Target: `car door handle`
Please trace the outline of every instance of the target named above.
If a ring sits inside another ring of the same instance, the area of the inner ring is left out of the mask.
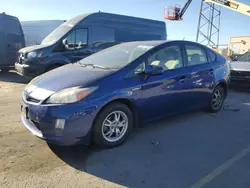
[[[180,83],[184,83],[186,80],[186,76],[181,76],[179,80]]]

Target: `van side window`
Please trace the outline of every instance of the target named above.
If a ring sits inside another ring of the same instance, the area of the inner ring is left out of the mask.
[[[66,40],[65,47],[66,50],[71,50],[80,49],[86,47],[88,42],[87,43],[88,39],[88,29],[77,29],[73,31],[63,40]]]
[[[98,48],[102,49],[110,47],[116,44],[115,39],[115,33],[114,28],[111,28],[105,27],[96,26],[92,28],[92,44],[93,48]]]
[[[188,66],[196,65],[201,64],[207,63],[208,61],[205,51],[203,48],[195,45],[185,45],[188,61]]]

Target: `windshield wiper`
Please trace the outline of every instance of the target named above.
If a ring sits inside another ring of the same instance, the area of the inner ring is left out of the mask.
[[[110,69],[108,67],[100,66],[102,65],[88,64],[82,64],[78,62],[76,63],[78,63],[82,66],[87,67],[88,66],[92,66],[94,68],[106,69]]]

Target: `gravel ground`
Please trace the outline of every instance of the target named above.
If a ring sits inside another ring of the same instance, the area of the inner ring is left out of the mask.
[[[19,115],[20,109],[20,93],[28,81],[12,72],[6,74],[0,73],[0,187],[30,187],[34,188],[41,187],[58,187],[62,188],[75,187],[160,187],[180,188],[189,187],[195,188],[200,187],[233,187],[250,188],[250,182],[250,107],[250,96],[248,91],[231,91],[225,104],[225,108],[219,114],[211,114],[204,112],[195,112],[148,124],[136,131],[123,146],[102,151],[94,146],[86,149],[82,146],[62,148],[50,145],[34,136],[22,126]]]

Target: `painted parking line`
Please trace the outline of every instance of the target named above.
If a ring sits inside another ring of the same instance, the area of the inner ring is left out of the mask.
[[[200,188],[204,186],[204,185],[208,183],[215,178],[228,169],[234,164],[237,162],[249,153],[250,153],[250,146],[248,146],[248,147],[244,149],[232,158],[228,160],[224,163],[218,167],[210,173],[201,179],[191,186],[191,188]]]

